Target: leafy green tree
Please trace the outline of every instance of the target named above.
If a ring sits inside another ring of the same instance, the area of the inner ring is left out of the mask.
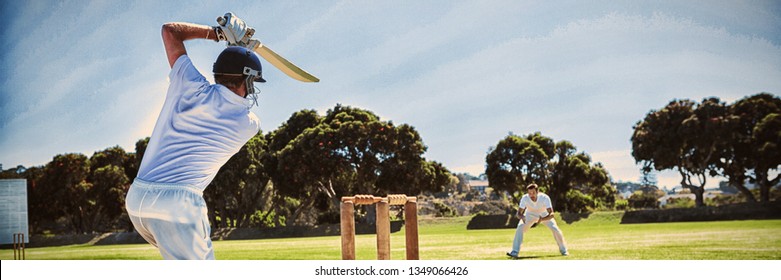
[[[633,146],[632,154],[636,161],[644,163],[644,168],[648,169],[653,168],[657,170],[676,169],[682,178],[681,185],[689,189],[695,196],[695,202],[698,207],[704,206],[703,194],[708,175],[716,175],[716,164],[724,152],[725,143],[720,136],[728,132],[726,106],[716,98],[707,98],[699,105],[689,100],[673,100],[661,110],[649,112],[643,121],[638,122],[634,127],[634,132],[631,139]]]
[[[85,216],[87,216],[85,226],[89,230],[101,230],[106,229],[110,225],[124,213],[125,198],[131,182],[130,176],[125,168],[135,168],[135,157],[127,153],[120,146],[115,146],[100,151],[96,151],[90,158],[90,174],[87,180],[93,186],[87,193],[85,209]],[[137,171],[133,171],[129,173],[137,173]]]
[[[261,211],[266,204],[267,199],[263,199],[270,177],[266,172],[262,160],[266,152],[266,140],[261,132],[253,136],[220,170],[203,194],[210,210],[209,216],[211,224],[221,228],[230,227],[249,227],[256,212]],[[266,217],[258,217],[262,220]],[[218,222],[216,217],[220,218]]]
[[[96,151],[90,158],[90,166],[94,169],[111,165],[124,168],[126,162],[128,158],[128,154],[119,146],[114,146],[100,151]]]
[[[660,204],[659,199],[667,194],[655,186],[645,185],[635,190],[630,196],[627,200],[627,206],[634,209],[651,208],[659,208]]]
[[[322,119],[315,110],[302,110],[291,115],[291,117],[278,128],[274,131],[270,132],[266,137],[269,147],[269,151],[278,152],[285,148],[287,145],[306,130],[317,126],[321,123]]]
[[[128,178],[135,178],[137,175],[139,167],[140,169],[141,162],[145,153],[146,148],[147,148],[150,137],[146,137],[138,140],[135,144],[135,151],[133,168],[126,170],[133,172],[128,174]]]
[[[747,180],[758,185],[760,189],[760,200],[766,202],[770,200],[770,189],[781,181],[781,175],[777,174],[772,179],[770,170],[777,170],[781,162],[781,123],[781,98],[768,93],[761,93],[737,101],[728,108],[732,119],[732,130],[729,146],[729,152],[720,164],[722,174],[729,179],[730,184],[735,187],[751,201],[756,201],[755,197],[744,185]]]
[[[42,176],[37,185],[36,195],[35,199],[42,199],[46,201],[37,201],[34,205],[46,208],[42,212],[49,215],[55,220],[59,217],[63,217],[67,219],[72,231],[84,233],[88,231],[85,223],[87,194],[92,185],[86,181],[89,174],[90,167],[88,158],[82,154],[70,153],[72,154],[57,155],[45,166]],[[45,203],[43,205],[37,204],[41,202]]]
[[[280,195],[297,199],[301,202],[290,220],[296,221],[304,210],[334,211],[340,196],[359,194],[383,195],[393,193],[418,194],[423,191],[441,191],[450,181],[449,171],[439,163],[426,161],[422,156],[426,149],[417,131],[409,125],[395,125],[389,121],[383,121],[375,114],[367,110],[338,105],[321,118],[315,111],[306,110],[296,113],[277,130],[269,134],[269,156],[267,160],[274,186]]]
[[[24,177],[27,181],[28,211],[28,224],[31,232],[40,232],[50,228],[45,228],[45,224],[50,224],[56,219],[49,199],[48,194],[44,188],[39,185],[44,172],[44,167],[40,166],[25,168]]]
[[[659,197],[655,194],[650,192],[636,191],[628,198],[628,206],[635,209],[651,208],[654,209],[659,208],[659,203],[658,199]]]
[[[92,173],[92,188],[88,190],[85,211],[85,229],[95,231],[100,231],[111,230],[110,225],[114,223],[125,211],[125,197],[130,185],[130,181],[125,172],[123,167],[110,164],[95,169]]]
[[[555,151],[555,145],[552,139],[543,136],[538,132],[525,137],[510,134],[500,141],[486,156],[486,172],[490,185],[495,191],[519,194],[525,186],[535,182],[546,190],[550,186],[548,177],[549,161],[553,158]],[[512,200],[517,204],[520,198],[517,194]]]
[[[487,168],[486,173],[491,186],[498,191],[502,191],[512,194],[514,203],[518,202],[525,186],[532,183],[538,184],[541,190],[549,195],[557,210],[571,212],[581,212],[601,206],[613,207],[615,200],[614,196],[616,191],[609,183],[608,173],[600,163],[592,164],[590,156],[582,152],[578,153],[576,147],[568,141],[561,141],[556,143],[550,138],[543,136],[539,132],[523,137],[511,134],[499,142],[496,147],[492,149],[486,157]]]
[[[556,161],[551,165],[552,169],[550,196],[553,202],[560,211],[573,212],[580,212],[603,206],[610,208],[614,207],[616,190],[612,186],[606,170],[600,163],[592,164],[591,157],[583,152],[577,153],[576,147],[568,141],[561,141],[556,144]]]

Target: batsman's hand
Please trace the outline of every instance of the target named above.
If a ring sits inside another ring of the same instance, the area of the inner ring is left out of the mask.
[[[224,38],[220,38],[218,39],[227,41],[229,45],[234,46],[246,46],[251,36],[247,36],[248,32],[251,28],[247,26],[245,22],[241,19],[232,13],[228,11],[224,16],[217,19],[219,25],[217,27],[221,30],[224,35]]]

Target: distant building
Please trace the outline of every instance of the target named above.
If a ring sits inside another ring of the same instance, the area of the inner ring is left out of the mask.
[[[489,182],[486,180],[469,180],[469,190],[473,190],[477,191],[482,194],[486,194],[486,188],[489,186]]]

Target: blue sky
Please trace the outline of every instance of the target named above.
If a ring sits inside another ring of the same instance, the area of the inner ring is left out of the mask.
[[[414,125],[428,146],[427,159],[441,162],[453,172],[483,173],[487,150],[510,132],[521,135],[537,131],[556,140],[568,140],[606,166],[614,180],[637,181],[641,173],[631,156],[631,127],[653,109],[659,109],[675,98],[699,101],[713,95],[729,102],[760,92],[781,93],[781,1],[383,1],[212,1],[195,4],[176,1],[1,1],[0,14],[7,22],[2,31],[2,73],[0,83],[0,161],[3,167],[43,165],[56,154],[76,152],[87,154],[116,145],[133,152],[136,140],[150,135],[164,98],[168,67],[160,35],[160,25],[173,20],[213,25],[216,17],[231,10],[257,30],[255,37],[322,80],[317,84],[304,84],[291,79],[266,63],[263,72],[268,83],[261,85],[260,106],[252,110],[261,118],[263,132],[273,130],[299,109],[317,109],[321,114],[338,103],[370,110],[387,120]],[[199,40],[186,45],[197,67],[208,77],[213,62],[225,44]],[[675,172],[663,172],[657,175],[660,185],[672,187],[681,180]]]

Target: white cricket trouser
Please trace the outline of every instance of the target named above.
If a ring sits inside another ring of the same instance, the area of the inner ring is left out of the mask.
[[[525,216],[527,222],[525,223],[521,219],[517,226],[512,248],[511,254],[518,256],[523,240],[523,236],[531,227],[534,223],[538,221],[541,217],[535,214],[529,213]],[[561,254],[566,254],[567,250],[565,242],[563,235],[561,231],[558,227],[554,218],[549,220],[541,222],[553,232],[553,236],[557,243]]]
[[[151,183],[136,178],[126,195],[126,207],[129,216],[137,232],[152,245],[157,247],[164,259],[194,259],[199,260],[214,259],[214,254],[210,237],[210,228],[207,213],[207,207],[200,189],[188,185]]]

